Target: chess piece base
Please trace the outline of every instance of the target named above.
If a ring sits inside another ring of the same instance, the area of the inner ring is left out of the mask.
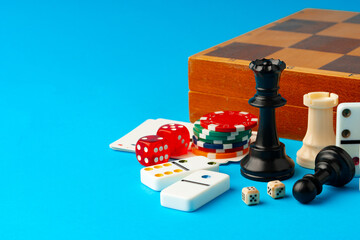
[[[265,149],[256,147],[254,143],[250,147],[250,151],[249,155],[244,158],[241,162],[241,174],[245,177],[249,179],[257,181],[266,182],[274,180],[284,180],[292,177],[294,173],[294,164],[293,160],[286,155],[285,150],[285,146],[282,142],[278,147],[272,148],[271,149],[267,148]]]

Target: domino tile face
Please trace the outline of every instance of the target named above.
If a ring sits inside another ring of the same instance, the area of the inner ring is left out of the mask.
[[[179,180],[185,177],[195,171],[200,170],[206,170],[219,171],[219,164],[205,157],[199,156],[195,157],[187,158],[165,163],[143,168],[142,168],[140,172],[141,182],[150,188],[156,191],[159,191]]]

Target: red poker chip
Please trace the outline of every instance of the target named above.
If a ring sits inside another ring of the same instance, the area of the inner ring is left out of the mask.
[[[246,112],[234,111],[218,111],[211,113],[207,114],[200,118],[200,124],[202,127],[212,131],[223,132],[238,132],[248,130],[256,126],[259,119],[254,115],[250,113]]]

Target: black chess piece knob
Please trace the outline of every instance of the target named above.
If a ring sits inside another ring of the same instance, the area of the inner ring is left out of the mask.
[[[355,167],[354,162],[351,157],[346,151],[339,147],[335,146],[328,146],[321,150],[316,157],[315,162],[315,175],[310,174],[306,175],[301,179],[296,182],[293,187],[293,195],[299,202],[303,203],[307,203],[313,200],[316,196],[322,192],[322,184],[331,185],[337,187],[341,187],[348,183],[353,179],[355,172]]]
[[[273,59],[258,59],[250,63],[249,68],[254,72],[256,83],[256,94],[249,100],[249,104],[260,109],[259,126],[256,141],[250,145],[249,154],[241,162],[241,174],[247,178],[258,181],[262,181],[283,180],[292,177],[294,173],[294,161],[286,155],[284,144],[279,141],[276,127],[275,116],[275,108],[281,107],[286,104],[286,100],[278,93],[279,87],[279,82],[282,71],[286,68],[286,64],[282,61]]]

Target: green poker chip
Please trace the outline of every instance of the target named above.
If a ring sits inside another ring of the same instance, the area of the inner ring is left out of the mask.
[[[242,141],[243,138],[247,136],[249,139],[251,136],[252,132],[253,131],[249,130],[239,133],[239,135],[221,136],[219,136],[207,135],[200,132],[194,127],[193,129],[194,135],[198,137],[199,139],[210,140],[215,141],[213,140],[226,141],[230,141],[235,140]]]
[[[201,132],[201,134],[213,137],[221,137],[225,138],[229,136],[239,136],[237,135],[245,136],[251,133],[251,130],[242,131],[234,132],[220,132],[209,130],[204,128],[200,125],[200,121],[199,120],[195,122],[194,125],[193,129],[200,134]]]
[[[249,140],[251,136],[251,131],[247,134],[240,136],[227,136],[230,138],[226,139],[225,137],[225,139],[217,137],[209,136],[198,133],[195,129],[193,129],[194,134],[197,138],[198,140],[211,144],[227,144],[241,142],[245,141],[249,141]]]

